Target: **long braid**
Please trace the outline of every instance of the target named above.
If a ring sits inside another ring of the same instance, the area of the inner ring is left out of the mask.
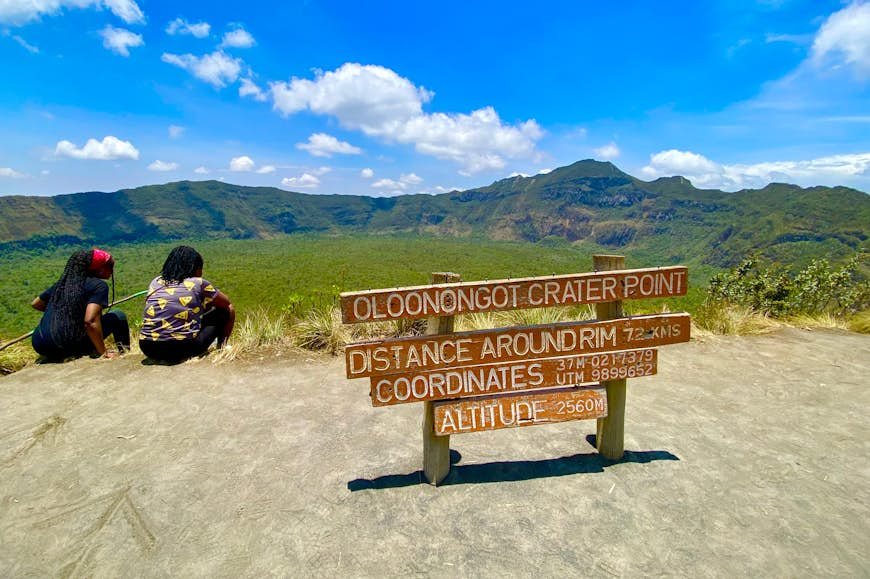
[[[197,269],[203,267],[203,260],[201,256],[193,247],[187,246],[179,246],[171,250],[163,266],[161,276],[165,284],[179,284],[185,279],[193,276]]]
[[[114,274],[112,271],[111,276],[111,299],[105,311],[106,313],[111,309],[114,304],[115,300],[115,285]]]
[[[85,283],[93,255],[92,251],[79,250],[74,253],[69,259],[50,299],[53,311],[53,315],[50,321],[50,329],[52,340],[59,345],[69,345],[78,342],[85,336],[84,319],[87,304],[84,299]]]

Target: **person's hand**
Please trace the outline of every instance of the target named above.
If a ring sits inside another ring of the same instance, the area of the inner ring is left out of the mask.
[[[111,359],[113,359],[118,358],[119,354],[116,350],[111,350],[107,349],[102,356],[102,358]]]

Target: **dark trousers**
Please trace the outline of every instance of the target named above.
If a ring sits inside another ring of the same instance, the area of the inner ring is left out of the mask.
[[[114,311],[103,314],[101,320],[102,329],[104,338],[111,336],[114,340],[117,346],[129,350],[130,346],[130,335],[129,324],[125,313],[120,311]]]
[[[33,334],[32,342],[34,349],[41,355],[54,359],[62,359],[68,357],[94,354],[96,350],[92,341],[86,336],[78,342],[68,345],[58,345],[37,331]],[[120,311],[106,312],[101,317],[103,339],[112,336],[118,348],[130,349],[130,336],[129,325],[126,315]]]
[[[219,338],[223,328],[229,320],[229,311],[219,308],[212,308],[204,313],[201,319],[201,328],[199,333],[195,338],[183,340],[167,340],[163,341],[139,340],[140,349],[146,357],[156,360],[173,363],[204,354],[213,341]]]

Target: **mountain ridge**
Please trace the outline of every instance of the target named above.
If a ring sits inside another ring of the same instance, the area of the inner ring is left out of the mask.
[[[182,181],[109,192],[81,192],[48,197],[0,196],[0,246],[32,248],[40,244],[132,242],[188,238],[269,238],[294,233],[344,233],[479,236],[490,239],[535,242],[545,240],[592,244],[624,251],[640,249],[683,261],[691,260],[718,266],[732,265],[748,252],[759,251],[777,261],[829,255],[835,258],[867,250],[870,233],[870,195],[847,187],[803,187],[780,183],[729,193],[712,189],[698,189],[683,177],[665,177],[646,182],[623,172],[612,163],[586,159],[541,175],[508,177],[483,187],[434,195],[415,194],[387,198],[337,194],[323,195],[294,192],[270,187],[247,187],[216,181]]]

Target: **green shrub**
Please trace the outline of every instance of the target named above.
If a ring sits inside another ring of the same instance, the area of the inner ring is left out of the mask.
[[[707,298],[707,308],[713,308],[715,303],[719,303],[743,306],[762,314],[779,318],[825,314],[844,316],[867,307],[870,302],[870,283],[859,271],[859,257],[855,256],[840,268],[834,268],[824,259],[814,260],[804,269],[793,276],[777,265],[763,265],[754,257],[745,260],[732,270],[714,275],[710,280]]]

